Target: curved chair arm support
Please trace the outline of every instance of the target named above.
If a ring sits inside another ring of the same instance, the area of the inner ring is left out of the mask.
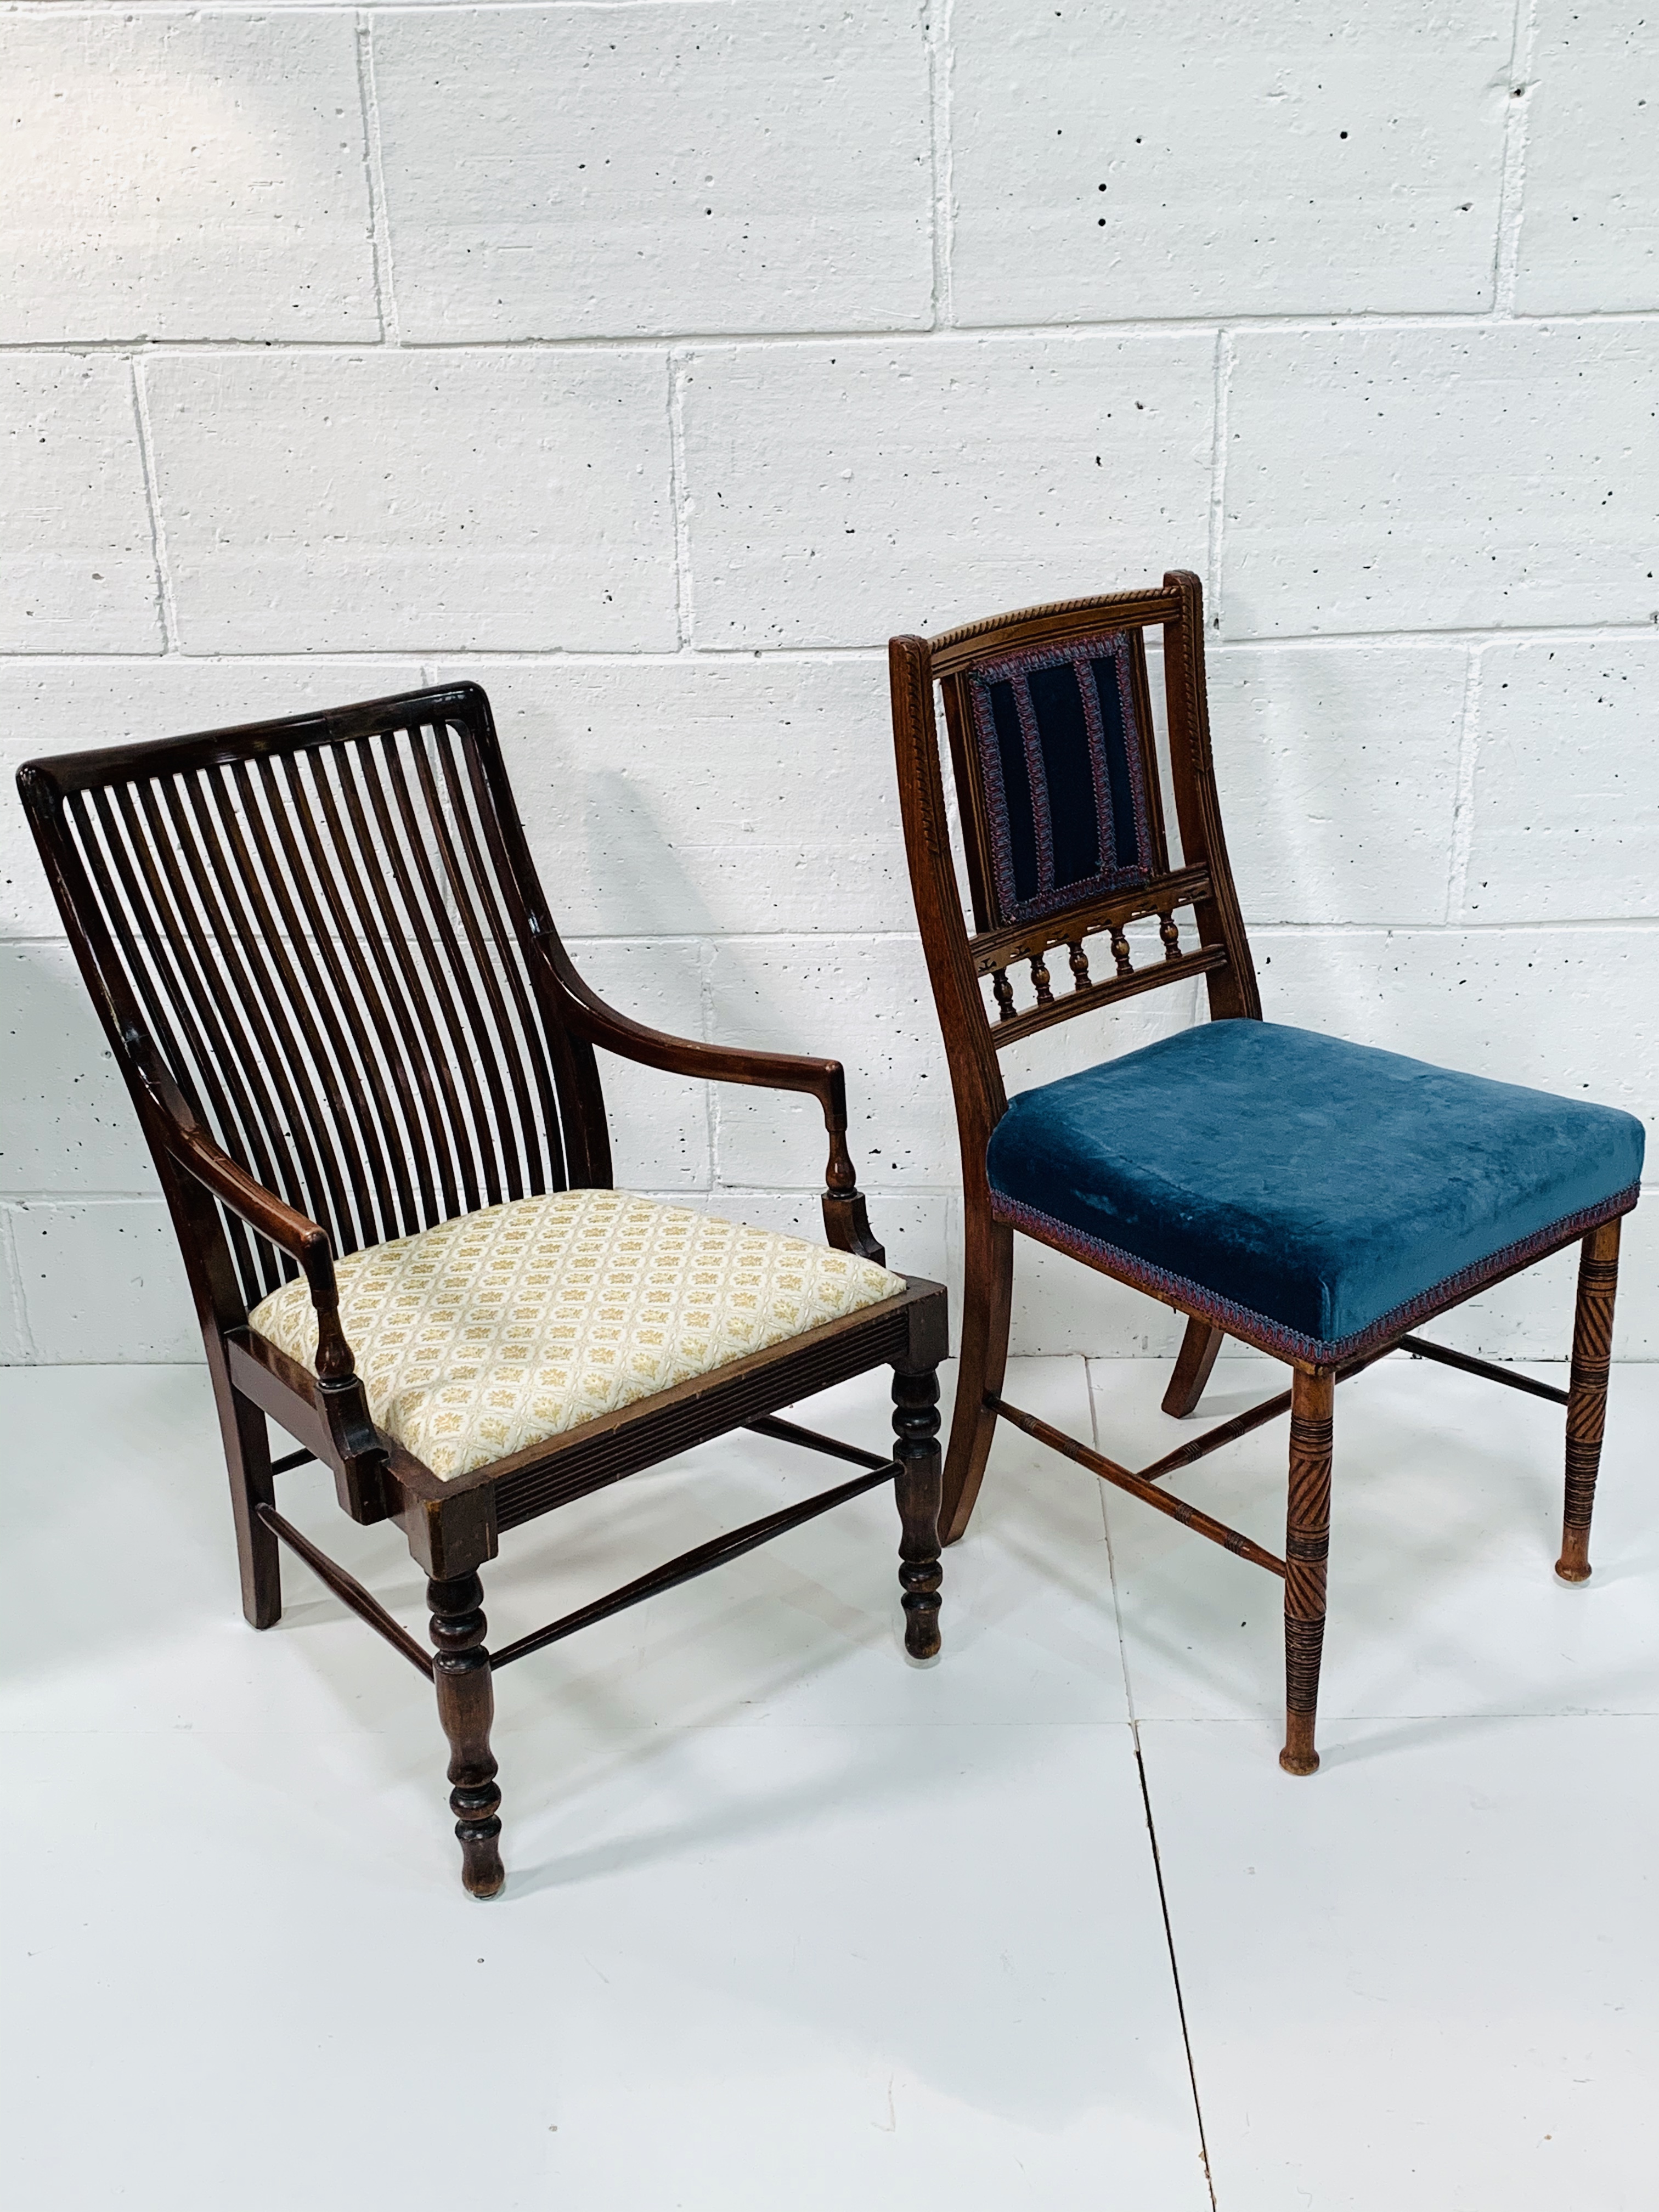
[[[884,1252],[872,1235],[846,1141],[847,1117],[845,1073],[840,1061],[717,1045],[676,1036],[646,1026],[610,1007],[579,975],[555,936],[543,939],[564,999],[563,1010],[571,1028],[590,1043],[641,1064],[706,1079],[810,1094],[819,1101],[830,1143],[823,1206],[827,1239],[834,1248],[884,1264]]]
[[[341,1326],[332,1247],[327,1231],[258,1182],[219,1146],[196,1116],[178,1085],[143,1040],[135,1036],[128,1041],[167,1153],[176,1164],[267,1240],[297,1262],[305,1278],[318,1322],[317,1401],[340,1460],[343,1501],[356,1518],[378,1518],[386,1450],[372,1419],[352,1351]]]

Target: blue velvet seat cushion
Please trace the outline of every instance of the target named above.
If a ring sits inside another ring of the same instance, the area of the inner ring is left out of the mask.
[[[1644,1151],[1642,1123],[1622,1111],[1458,1073],[1297,1028],[1237,1018],[1201,1025],[1016,1097],[991,1139],[987,1163],[997,1213],[1158,1289],[1198,1288],[1224,1326],[1230,1308],[1267,1324],[1258,1334],[1303,1356],[1348,1356],[1451,1279],[1524,1260],[1526,1247],[1633,1205]]]

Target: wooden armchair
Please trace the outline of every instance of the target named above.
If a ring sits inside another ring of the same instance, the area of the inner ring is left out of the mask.
[[[1634,1117],[1265,1022],[1224,845],[1210,753],[1200,582],[1176,571],[1160,586],[1032,609],[890,647],[898,774],[914,894],[955,1090],[965,1192],[966,1255],[960,1372],[943,1490],[945,1541],[964,1532],[998,1419],[1007,1420],[1111,1483],[1285,1581],[1286,1771],[1314,1772],[1316,1711],[1325,1614],[1334,1383],[1401,1347],[1566,1407],[1566,1500],[1559,1576],[1583,1581],[1607,1382],[1620,1217],[1636,1205],[1644,1133]],[[1161,1299],[1188,1317],[1164,1411],[1192,1413],[1226,1334],[1287,1362],[1292,1388],[1136,1472],[1085,1447],[1003,1398],[1016,1231]],[[1414,1327],[1576,1240],[1583,1243],[1569,1391],[1419,1339]],[[1008,1043],[1131,995],[1200,976],[1206,987],[1210,1022],[1008,1100],[997,1056]],[[1159,1487],[1164,1478],[1288,1409],[1291,1414],[1287,1532],[1283,1559]],[[1162,629],[1170,790],[1181,852],[1170,860],[1144,638]],[[972,925],[964,917],[951,844],[933,696],[939,687],[960,813]],[[1126,932],[1156,919],[1158,940],[1140,963]],[[1029,969],[1032,1001],[1020,1006],[1012,974]],[[1048,956],[1064,946],[1070,981],[1055,981]]]
[[[501,1667],[742,1553],[875,1486],[896,1481],[907,1650],[926,1659],[939,1648],[938,1364],[946,1350],[945,1291],[886,1270],[847,1152],[844,1073],[836,1061],[721,1048],[652,1031],[606,1006],[575,973],[554,927],[514,807],[484,692],[470,683],[231,731],[31,762],[18,781],[70,937],[147,1134],[195,1294],[228,1464],[246,1619],[262,1630],[280,1618],[279,1539],[435,1686],[467,1889],[486,1898],[502,1887],[491,1682]],[[479,1575],[504,1531],[738,1426],[852,1463],[852,1479],[701,1547],[500,1650],[488,1650]],[[829,1134],[824,1249],[615,1192],[595,1047],[655,1068],[816,1097]],[[313,1457],[333,1469],[340,1504],[358,1522],[396,1520],[427,1575],[434,1655],[277,1512],[273,1477]],[[893,1366],[896,1452],[887,1460],[775,1418],[776,1408],[883,1364]],[[272,1461],[267,1415],[301,1448]]]

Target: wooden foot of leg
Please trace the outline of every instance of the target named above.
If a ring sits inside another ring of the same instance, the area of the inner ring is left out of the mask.
[[[1194,1318],[1189,1319],[1173,1374],[1162,1401],[1163,1412],[1176,1418],[1186,1418],[1195,1411],[1209,1380],[1218,1353],[1225,1340],[1224,1332]]]
[[[942,1648],[939,1621],[942,1575],[939,1526],[941,1486],[939,1394],[936,1370],[930,1369],[915,1374],[894,1370],[893,1419],[899,1468],[896,1490],[902,1525],[899,1578],[903,1589],[906,1650],[915,1659],[933,1658]]]
[[[1279,1761],[1286,1772],[1310,1776],[1319,1766],[1315,1735],[1325,1617],[1332,1459],[1334,1373],[1327,1369],[1309,1376],[1297,1370],[1293,1377],[1285,1561],[1285,1629],[1286,1688],[1286,1740]]]
[[[482,1608],[482,1585],[476,1572],[428,1583],[439,1717],[453,1753],[447,1774],[453,1786],[450,1802],[462,1848],[464,1887],[475,1897],[491,1898],[503,1887],[504,1874],[499,1850],[501,1793],[495,1784],[497,1764],[490,1750],[489,1735],[493,1719],[493,1683],[484,1638],[488,1624]]]
[[[1591,1232],[1582,1243],[1566,1426],[1565,1494],[1562,1550],[1555,1571],[1565,1581],[1578,1583],[1589,1578],[1589,1540],[1603,1435],[1617,1279],[1620,1223],[1616,1219]]]

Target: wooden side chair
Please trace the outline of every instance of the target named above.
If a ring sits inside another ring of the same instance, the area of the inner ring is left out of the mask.
[[[878,1484],[896,1483],[907,1650],[926,1659],[939,1649],[938,1364],[946,1348],[944,1290],[890,1273],[871,1233],[847,1147],[844,1073],[836,1061],[719,1048],[649,1030],[606,1006],[577,975],[559,939],[516,815],[483,691],[470,683],[235,730],[32,762],[18,781],[72,944],[149,1139],[197,1303],[228,1464],[246,1619],[263,1630],[280,1618],[279,1539],[435,1686],[467,1889],[486,1898],[502,1887],[491,1683],[501,1667],[738,1555]],[[717,1539],[494,1652],[488,1649],[479,1573],[507,1530],[739,1426],[853,1464],[852,1479]],[[816,1097],[829,1133],[824,1248],[615,1191],[595,1047],[647,1066]],[[341,1507],[358,1522],[396,1521],[427,1576],[434,1656],[276,1510],[274,1476],[313,1457],[332,1468]],[[887,1459],[775,1418],[777,1408],[882,1364],[892,1365],[896,1451]],[[267,1415],[300,1447],[272,1461]]]
[[[1583,1582],[1603,1425],[1621,1216],[1636,1205],[1644,1133],[1634,1117],[1265,1021],[1226,853],[1211,758],[1199,580],[1175,571],[1159,586],[1026,610],[890,647],[898,776],[915,904],[947,1051],[960,1132],[967,1222],[959,1382],[944,1479],[943,1534],[956,1540],[971,1514],[997,1422],[1003,1419],[1285,1582],[1287,1771],[1311,1774],[1326,1600],[1334,1384],[1400,1348],[1566,1406],[1566,1501],[1559,1575]],[[1164,1410],[1178,1417],[1194,1410],[1228,1334],[1290,1364],[1291,1388],[1137,1472],[1086,1448],[1003,1398],[1016,1231],[1169,1304],[1188,1322]],[[1570,1389],[1565,1392],[1411,1334],[1416,1326],[1577,1240],[1582,1247]],[[1006,1044],[1131,995],[1202,976],[1209,1022],[1007,1099],[997,1056]],[[1162,1479],[1288,1409],[1291,1414],[1287,1530],[1283,1559],[1160,1487]],[[1171,861],[1147,680],[1146,632],[1162,629],[1170,791],[1180,854]],[[970,916],[965,916],[951,843],[934,695],[938,687],[959,810]],[[1157,921],[1151,960],[1139,960],[1127,929]],[[1032,991],[1023,1006],[1012,978],[1024,966]],[[1062,947],[1067,972],[1053,975],[1048,956]]]

